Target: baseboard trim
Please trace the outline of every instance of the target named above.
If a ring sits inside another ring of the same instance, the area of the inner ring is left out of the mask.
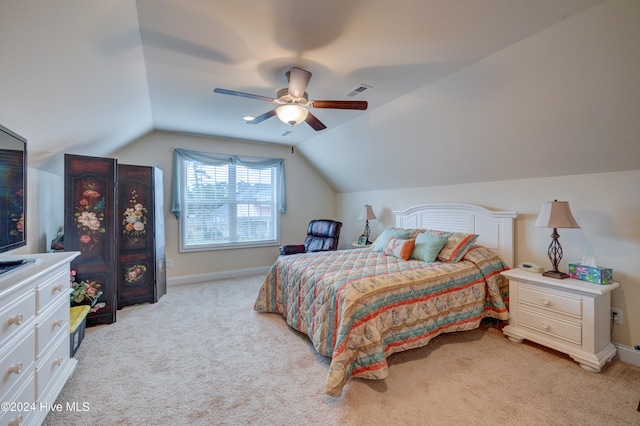
[[[616,358],[618,358],[622,361],[640,367],[640,352],[630,347],[614,342],[613,341],[613,345],[617,348],[617,353]]]
[[[193,275],[174,277],[167,278],[167,286],[172,286],[188,284],[192,284],[231,278],[241,278],[256,275],[265,275],[272,266],[263,266],[265,267],[260,267],[237,270],[227,271]]]

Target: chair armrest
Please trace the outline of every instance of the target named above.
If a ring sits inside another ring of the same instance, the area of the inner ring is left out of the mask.
[[[280,246],[280,255],[289,255],[293,254],[304,253],[306,252],[305,247],[304,245],[283,245],[285,246]]]

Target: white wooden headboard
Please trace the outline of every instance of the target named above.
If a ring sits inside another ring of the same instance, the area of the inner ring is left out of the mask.
[[[396,218],[396,227],[403,228],[424,229],[430,229],[453,232],[478,233],[479,237],[476,243],[495,251],[509,267],[514,267],[514,220],[517,216],[517,212],[511,211],[492,211],[482,207],[466,204],[423,204],[411,207],[403,211],[392,211]]]

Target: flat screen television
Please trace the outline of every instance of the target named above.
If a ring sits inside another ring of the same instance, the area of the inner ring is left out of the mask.
[[[26,211],[27,158],[26,139],[0,125],[0,253],[9,251],[26,245],[27,216]],[[16,261],[0,257],[0,267]]]

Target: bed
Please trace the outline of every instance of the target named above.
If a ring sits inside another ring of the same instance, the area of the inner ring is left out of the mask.
[[[401,211],[394,211],[397,226],[386,229],[372,247],[357,249],[280,256],[265,277],[254,305],[256,311],[282,314],[290,327],[308,336],[319,354],[332,358],[324,390],[329,395],[338,396],[350,378],[383,379],[389,374],[387,360],[391,354],[423,346],[440,334],[477,328],[483,318],[508,319],[508,284],[499,273],[513,265],[513,221],[517,213],[492,211],[476,206],[464,204],[423,204]],[[426,239],[444,241],[444,245],[432,262],[431,256],[405,259],[410,245],[412,251],[426,246],[415,243]]]

